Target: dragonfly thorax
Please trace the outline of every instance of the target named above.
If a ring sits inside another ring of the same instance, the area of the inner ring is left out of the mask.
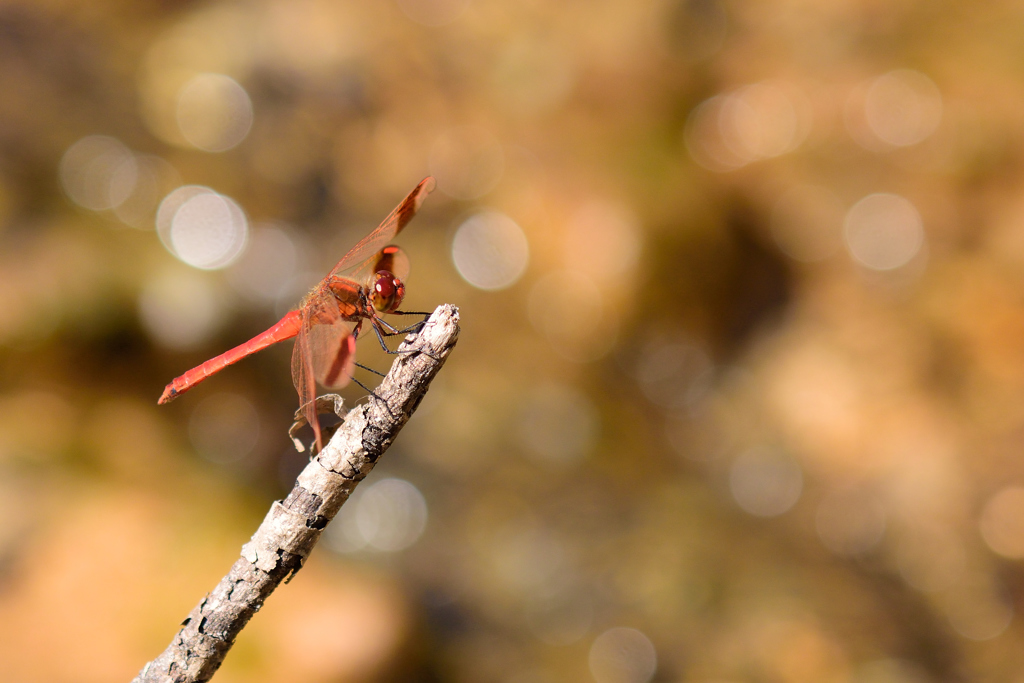
[[[344,277],[330,276],[306,296],[301,306],[308,317],[322,324],[330,324],[340,316],[344,320],[355,321],[360,319],[373,317],[374,313],[368,287],[360,284],[356,281]]]

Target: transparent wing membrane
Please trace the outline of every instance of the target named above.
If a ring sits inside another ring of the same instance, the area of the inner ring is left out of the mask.
[[[317,382],[326,388],[337,389],[342,388],[350,382],[355,365],[355,347],[356,335],[352,333],[358,325],[340,318],[331,324],[315,324],[309,329],[308,341],[314,376]]]
[[[308,326],[304,320],[294,344],[292,356],[292,374],[293,382],[299,397],[301,411],[313,430],[318,451],[322,449],[322,439],[315,404],[316,389],[311,357],[309,351]]]
[[[366,270],[372,268],[378,257],[378,252],[400,232],[413,218],[427,196],[436,187],[433,177],[427,177],[416,186],[376,229],[354,246],[338,263],[330,273],[336,275],[349,271],[357,271],[361,274]]]

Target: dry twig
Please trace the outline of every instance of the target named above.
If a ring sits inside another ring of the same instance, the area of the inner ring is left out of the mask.
[[[401,354],[375,392],[377,396],[351,410],[325,448],[303,470],[290,494],[282,501],[276,501],[249,543],[243,546],[241,556],[213,591],[206,595],[191,612],[166,650],[143,668],[132,683],[187,683],[208,681],[217,670],[238,634],[277,586],[299,570],[324,529],[353,490],[371,470],[414,411],[458,339],[459,329],[457,308],[443,304],[431,315],[421,332],[409,335],[400,347]]]

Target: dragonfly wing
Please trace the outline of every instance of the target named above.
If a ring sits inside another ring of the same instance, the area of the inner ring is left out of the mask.
[[[318,449],[323,447],[315,403],[317,381],[328,388],[339,388],[345,386],[351,379],[355,361],[355,337],[352,333],[359,323],[343,318],[338,298],[329,293],[319,293],[312,296],[302,309],[303,317],[292,354],[292,374],[303,414],[315,432]]]
[[[294,344],[292,358],[292,374],[293,382],[299,397],[300,407],[303,415],[313,430],[318,451],[322,450],[322,440],[315,403],[316,389],[312,359],[309,343],[309,331],[308,316],[303,316],[303,323],[299,330]]]
[[[409,276],[410,266],[408,257],[402,249],[395,245],[389,245],[380,250],[374,257],[365,262],[365,271],[353,275],[358,282],[365,279],[359,275],[368,275],[382,270],[390,273],[401,280],[405,280]]]
[[[344,272],[357,269],[371,259],[377,260],[379,251],[401,231],[413,218],[427,196],[435,187],[436,183],[432,177],[427,177],[414,188],[377,228],[355,245],[338,263],[331,272],[331,275],[337,275]]]
[[[355,349],[358,324],[339,318],[329,324],[316,324],[310,328],[308,339],[314,378],[320,384],[328,388],[337,389],[344,387],[351,381],[355,365]]]

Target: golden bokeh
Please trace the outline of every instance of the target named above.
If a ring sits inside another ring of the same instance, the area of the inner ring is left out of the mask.
[[[227,570],[273,500],[285,494],[305,460],[286,435],[296,404],[286,343],[245,359],[166,407],[155,401],[171,378],[270,327],[425,175],[436,175],[438,188],[398,240],[411,261],[404,307],[425,312],[446,301],[461,307],[461,342],[405,432],[336,520],[302,572],[274,595],[241,636],[215,681],[721,682],[872,683],[1021,680],[1024,597],[1024,84],[1019,63],[1024,13],[1019,3],[656,0],[561,3],[461,0],[44,3],[10,0],[0,6],[0,680],[35,682],[128,680],[166,645],[185,615]],[[371,337],[359,343],[359,362],[384,371],[390,360]],[[349,406],[366,397],[355,383],[343,390]]]

